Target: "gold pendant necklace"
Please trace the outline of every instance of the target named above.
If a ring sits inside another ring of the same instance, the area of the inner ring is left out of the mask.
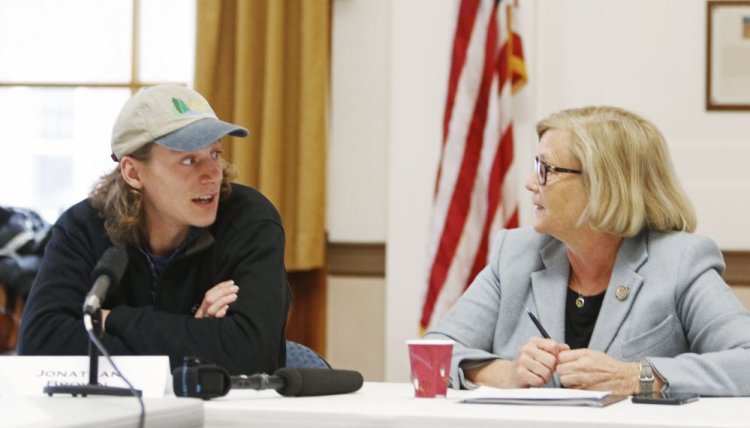
[[[579,283],[577,277],[577,276],[574,271],[573,274],[573,280],[575,287],[574,289],[578,295],[578,299],[576,297],[575,304],[578,309],[583,308],[585,304],[585,300],[584,296],[580,293],[579,288]]]

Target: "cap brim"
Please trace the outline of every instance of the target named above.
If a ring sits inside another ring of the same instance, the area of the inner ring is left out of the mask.
[[[198,150],[208,146],[227,135],[239,137],[246,137],[248,134],[248,130],[240,126],[212,118],[204,118],[163,136],[153,141],[157,144],[181,152],[186,152]]]

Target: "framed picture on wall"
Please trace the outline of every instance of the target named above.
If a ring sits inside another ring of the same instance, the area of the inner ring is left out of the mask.
[[[706,70],[706,110],[750,110],[750,0],[744,1],[710,0],[707,4],[707,47]]]

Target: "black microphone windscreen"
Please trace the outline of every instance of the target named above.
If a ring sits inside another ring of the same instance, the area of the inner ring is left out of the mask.
[[[176,368],[173,372],[173,390],[176,396],[181,397],[194,397],[201,398],[205,400],[226,395],[230,389],[230,377],[224,369],[216,365],[210,364],[201,364],[193,366],[185,365]]]
[[[354,392],[360,389],[363,383],[363,378],[360,372],[349,370],[345,370],[321,368],[281,368],[273,374],[285,380],[285,387],[276,390],[282,395],[287,396],[312,396],[342,394]]]
[[[95,279],[102,275],[106,275],[110,278],[110,282],[115,286],[119,283],[128,264],[128,257],[127,252],[122,246],[116,245],[107,249],[102,255],[94,269],[93,274],[93,278]]]

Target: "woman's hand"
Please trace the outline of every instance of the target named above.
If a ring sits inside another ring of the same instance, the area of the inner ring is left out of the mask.
[[[562,385],[568,388],[609,391],[616,394],[629,395],[636,393],[639,385],[639,368],[637,363],[620,361],[601,352],[587,349],[577,349],[560,352],[558,356],[557,370]]]
[[[466,378],[477,384],[505,388],[542,387],[548,383],[556,370],[559,352],[570,350],[568,345],[559,343],[551,339],[545,339],[533,336],[520,351],[515,361],[497,360],[485,365],[465,371]]]
[[[568,345],[559,343],[551,339],[545,339],[537,337],[532,337],[521,350],[516,360],[512,362],[511,378],[515,387],[541,387],[550,382],[558,364],[558,355],[562,352],[570,349]]]
[[[220,318],[225,316],[230,304],[236,301],[239,288],[232,279],[220,283],[214,286],[205,293],[202,303],[195,313],[195,318],[204,318],[213,317]]]

